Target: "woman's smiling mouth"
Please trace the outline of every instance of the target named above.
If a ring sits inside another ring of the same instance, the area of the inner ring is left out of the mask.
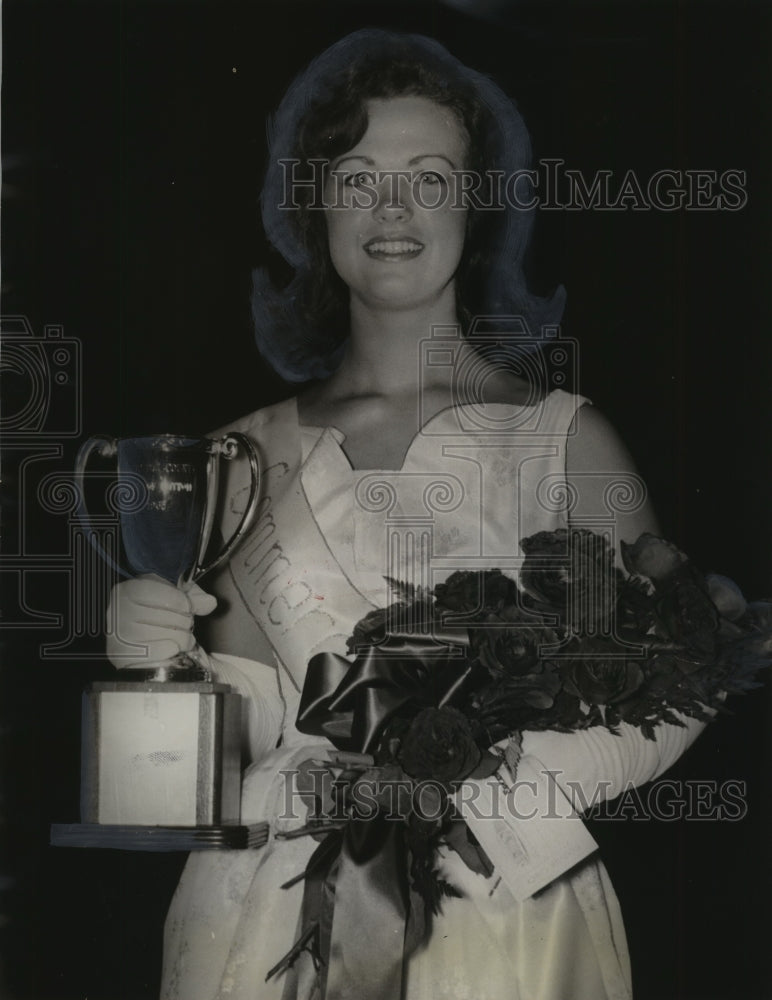
[[[380,237],[376,237],[364,244],[364,250],[371,257],[382,260],[397,261],[411,259],[419,255],[424,248],[424,244],[411,238],[387,239]]]

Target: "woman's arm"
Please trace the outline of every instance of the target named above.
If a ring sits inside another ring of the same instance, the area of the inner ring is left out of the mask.
[[[523,733],[522,751],[537,769],[550,775],[566,794],[577,811],[582,812],[595,803],[613,799],[631,787],[637,787],[658,777],[671,767],[701,733],[706,723],[679,715],[685,726],[663,723],[655,726],[655,740],[646,739],[638,727],[623,723],[618,726],[618,736],[602,726],[570,733],[548,731]]]
[[[285,708],[278,684],[277,668],[268,664],[225,653],[213,653],[208,658],[214,680],[232,686],[242,697],[241,711],[242,729],[242,746],[246,765],[256,762],[276,747],[283,725]]]
[[[618,737],[603,727],[573,733],[531,732],[524,733],[523,752],[535,758],[544,769],[554,772],[556,781],[567,791],[566,784],[572,782],[578,806],[582,794],[585,802],[592,802],[594,797],[613,798],[629,786],[642,784],[660,775],[678,759],[704,728],[704,723],[684,718],[685,727],[669,724],[657,725],[655,741],[645,739],[639,727],[621,724]],[[577,412],[568,435],[566,451],[566,477],[578,500],[569,515],[570,527],[591,527],[600,520],[607,523],[612,515],[604,496],[615,481],[629,479],[640,492],[636,501],[613,512],[616,544],[622,541],[633,543],[642,532],[658,533],[657,521],[644,484],[638,475],[631,456],[609,421],[591,405],[584,405]]]
[[[207,579],[207,588],[217,597],[217,607],[200,625],[201,643],[212,652],[210,659],[215,679],[232,685],[242,696],[242,739],[249,763],[257,760],[275,747],[283,725],[285,709],[279,686],[278,673],[273,650],[262,630],[246,608],[234,584],[228,565]]]
[[[578,409],[570,428],[566,446],[566,477],[578,500],[569,515],[569,524],[573,527],[592,526],[592,522],[614,516],[617,541],[634,542],[642,532],[659,533],[658,523],[644,483],[638,474],[630,454],[616,431],[607,419],[591,405],[584,405]],[[611,513],[605,499],[605,492],[620,479],[628,481],[639,495],[629,506],[618,504],[616,510]]]
[[[683,716],[684,726],[664,723],[655,728],[655,740],[647,740],[639,728],[621,723],[616,734],[602,726],[570,733],[548,731],[523,733],[522,752],[513,785],[509,771],[502,766],[498,777],[479,782],[467,782],[468,804],[459,803],[467,822],[516,898],[524,899],[572,868],[597,847],[582,823],[567,818],[583,812],[594,803],[614,798],[627,789],[654,779],[670,767],[702,731],[705,724]],[[568,516],[569,527],[605,531],[612,523],[618,563],[620,541],[634,542],[642,532],[658,533],[658,525],[644,485],[625,446],[607,420],[588,404],[576,412],[566,444],[566,480],[575,499]]]

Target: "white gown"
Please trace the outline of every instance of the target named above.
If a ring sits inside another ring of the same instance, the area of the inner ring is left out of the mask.
[[[237,686],[246,697],[249,744],[254,763],[244,776],[242,821],[270,821],[272,833],[303,822],[286,819],[287,785],[281,773],[321,753],[326,743],[300,734],[293,725],[307,660],[322,649],[342,653],[353,625],[368,610],[392,600],[384,576],[432,586],[457,569],[497,567],[516,576],[521,557],[518,540],[537,531],[566,527],[565,455],[567,435],[583,399],[555,390],[543,402],[524,407],[496,404],[448,409],[434,416],[413,439],[401,471],[354,471],[341,448],[342,436],[335,428],[300,428],[294,399],[257,412],[234,426],[258,442],[265,462],[261,520],[222,575],[216,591],[227,608],[225,638],[212,658],[218,678]],[[429,941],[407,961],[401,1000],[625,1000],[631,996],[629,959],[618,901],[598,853],[589,854],[583,824],[577,818],[561,822],[557,848],[534,821],[523,831],[531,847],[488,879],[474,873],[450,850],[440,860],[446,877],[464,896],[445,900]],[[191,854],[166,922],[162,1000],[315,1000],[315,976],[307,955],[291,971],[265,982],[266,973],[296,941],[303,884],[284,890],[279,886],[303,870],[316,844],[311,838],[275,840],[258,850]],[[531,769],[553,771],[561,788],[577,782],[590,802],[600,782],[607,782],[605,799],[657,776],[675,761],[702,728],[688,719],[686,727],[660,726],[656,742],[644,740],[639,731],[623,725],[621,739],[599,728],[575,734],[527,733],[522,748]],[[273,647],[277,665],[259,663],[249,656],[248,634],[257,628]],[[367,1000],[367,983],[360,983],[355,1000]],[[241,494],[235,489],[231,512],[238,515]],[[537,892],[519,891],[532,875]]]

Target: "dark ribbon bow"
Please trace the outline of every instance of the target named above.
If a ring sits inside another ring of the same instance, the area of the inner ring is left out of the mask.
[[[304,734],[327,737],[340,750],[368,753],[377,747],[380,736],[389,719],[407,703],[412,701],[421,706],[441,706],[451,701],[469,676],[470,668],[461,648],[468,645],[467,629],[442,628],[427,636],[410,632],[390,632],[381,644],[363,648],[353,662],[333,653],[319,653],[310,659],[295,726]]]
[[[296,945],[269,975],[288,967],[307,946],[319,964],[321,995],[325,1000],[394,1000],[400,996],[405,957],[423,940],[426,925],[423,912],[416,912],[408,884],[405,826],[377,815],[371,819],[349,818],[343,831],[331,831],[311,857],[306,872],[301,935]],[[310,660],[295,725],[304,734],[327,737],[338,750],[359,753],[375,751],[390,719],[407,704],[441,707],[453,698],[470,675],[470,666],[460,647],[468,646],[467,630],[442,627],[429,633],[389,632],[381,643],[362,648],[353,662],[334,653],[319,653]]]

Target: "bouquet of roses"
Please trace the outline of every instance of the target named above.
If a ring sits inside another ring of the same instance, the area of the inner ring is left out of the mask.
[[[703,576],[681,551],[649,533],[620,549],[626,573],[616,566],[610,540],[589,530],[561,530],[539,533],[521,541],[524,558],[517,583],[498,570],[456,572],[429,592],[391,580],[395,602],[372,612],[357,624],[347,646],[354,660],[322,653],[311,660],[296,725],[305,733],[327,736],[339,751],[335,801],[316,798],[316,814],[300,833],[313,833],[322,840],[304,875],[321,884],[343,855],[353,862],[372,857],[397,838],[405,861],[390,876],[399,886],[416,944],[424,935],[445,894],[456,894],[435,869],[435,850],[441,842],[457,850],[472,869],[490,874],[490,863],[453,807],[452,792],[462,780],[488,777],[504,764],[515,775],[523,730],[574,731],[601,725],[616,733],[622,723],[637,727],[652,740],[660,723],[683,725],[682,715],[708,721],[722,706],[725,695],[754,688],[758,671],[772,663],[772,602],[748,603],[732,580],[716,575]],[[298,948],[307,947],[325,961],[311,922],[295,948],[271,973],[292,963]]]

